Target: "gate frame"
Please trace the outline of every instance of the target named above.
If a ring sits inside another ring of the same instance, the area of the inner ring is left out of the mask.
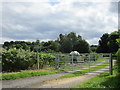
[[[109,65],[109,69],[108,72],[109,70],[109,75],[113,75],[113,66],[112,53],[98,53],[96,54],[106,55],[104,54],[109,55],[109,64],[108,67]],[[59,68],[59,60],[60,62],[59,58],[60,60],[59,55],[61,54],[58,54],[57,57],[58,65],[57,65]],[[89,60],[88,62],[89,64],[89,73],[90,71],[90,56],[88,56]],[[71,64],[73,64],[73,54],[71,57]],[[56,66],[56,65],[55,64],[55,66]]]

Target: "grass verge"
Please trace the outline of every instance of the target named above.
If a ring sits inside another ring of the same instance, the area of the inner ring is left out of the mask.
[[[76,71],[78,72],[71,73],[60,77],[61,78],[67,78],[74,77],[82,75],[83,75],[87,72]]]
[[[109,75],[104,73],[101,73],[101,74],[92,78],[87,81],[80,84],[72,88],[120,88],[120,81],[119,83],[120,77],[120,73],[118,74],[114,73],[113,75]]]
[[[38,76],[46,75],[50,74],[54,74],[58,72],[54,71],[35,71],[33,72],[24,72],[12,73],[8,73],[2,74],[2,80],[6,80],[15,79],[27,77]]]
[[[75,88],[120,88],[120,82],[117,80],[120,80],[120,75],[113,75],[109,76],[104,74],[102,75],[101,75],[94,77],[91,79],[79,85],[74,87]]]

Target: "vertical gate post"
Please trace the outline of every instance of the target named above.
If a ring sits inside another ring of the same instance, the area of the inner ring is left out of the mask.
[[[72,56],[72,65],[73,63],[73,54]]]
[[[89,63],[89,73],[90,71],[90,54],[88,55]]]
[[[113,73],[113,66],[112,57],[112,53],[110,53],[110,75],[114,74]]]
[[[58,63],[57,68],[59,68],[60,59],[59,55],[60,56],[58,53],[58,61],[57,59]]]
[[[37,65],[39,70],[39,55],[37,50],[37,62],[38,64]]]

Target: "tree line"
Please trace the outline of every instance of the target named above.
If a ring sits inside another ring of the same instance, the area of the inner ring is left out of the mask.
[[[40,50],[38,51],[49,52],[55,52],[70,53],[72,51],[78,51],[80,53],[89,53],[90,51],[90,46],[87,41],[83,39],[80,35],[76,35],[76,33],[72,32],[68,33],[70,34],[60,34],[58,38],[56,40],[52,40],[47,42],[41,42],[38,40],[35,41],[37,42],[30,42],[20,41],[16,41],[4,42],[3,47],[4,48],[8,50],[11,48],[21,49],[33,51],[36,51],[35,48],[36,45],[39,45],[40,46]]]
[[[4,42],[3,47],[4,48],[8,50],[11,48],[21,49],[33,51],[36,51],[35,48],[36,45],[39,45],[40,47],[39,53],[40,51],[45,52],[55,52],[70,53],[72,51],[78,51],[80,53],[87,53],[91,52],[104,53],[116,53],[119,47],[119,45],[117,41],[120,37],[120,30],[116,31],[115,31],[109,34],[107,33],[103,34],[99,41],[98,40],[98,45],[92,45],[90,46],[88,42],[81,37],[83,36],[77,35],[75,34],[77,33],[71,32],[67,34],[60,34],[56,40],[52,40],[47,42],[40,42],[40,40],[37,40],[34,42],[17,41]]]

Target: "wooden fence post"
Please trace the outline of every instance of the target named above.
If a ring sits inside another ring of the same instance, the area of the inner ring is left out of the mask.
[[[113,73],[113,66],[112,57],[112,53],[110,53],[110,75],[114,74]]]
[[[37,50],[37,58],[38,68],[39,70],[39,54]]]
[[[73,54],[72,56],[72,65],[73,63]]]

